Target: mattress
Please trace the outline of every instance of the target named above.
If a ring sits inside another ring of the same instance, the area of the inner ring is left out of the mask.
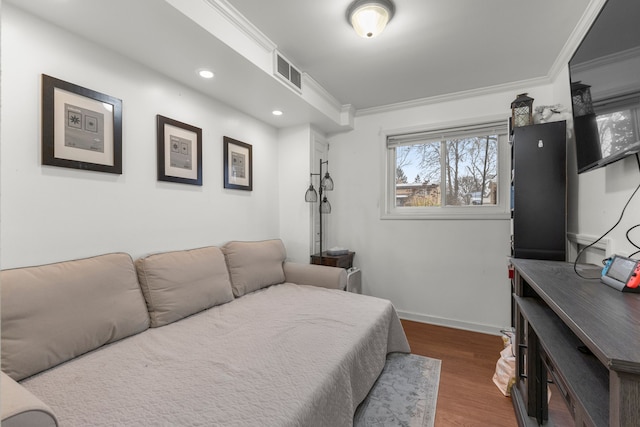
[[[410,352],[404,332],[392,304],[386,300],[334,290],[285,283],[260,290],[168,325],[152,329],[106,346],[22,381],[22,385],[46,403],[57,416],[61,426],[306,426],[351,426],[355,409],[365,397],[383,368],[388,352]]]

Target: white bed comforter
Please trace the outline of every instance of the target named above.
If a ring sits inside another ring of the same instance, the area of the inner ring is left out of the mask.
[[[393,306],[386,300],[316,287],[282,284],[252,293],[233,301],[163,327],[152,329],[102,348],[20,382],[52,408],[63,426],[350,426],[356,406],[364,399],[383,367],[387,352],[409,352],[409,346]]]

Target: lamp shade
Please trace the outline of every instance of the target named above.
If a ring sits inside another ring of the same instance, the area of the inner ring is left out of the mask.
[[[358,35],[365,38],[372,38],[379,34],[383,31],[395,12],[395,8],[393,4],[390,0],[357,0],[351,4],[347,11],[347,18],[350,23]]]
[[[318,198],[318,194],[311,183],[305,194],[305,201],[308,202],[317,202]]]
[[[320,211],[325,214],[330,214],[331,212],[331,205],[328,200],[326,196],[325,196],[322,201],[320,205]]]
[[[331,191],[334,189],[334,185],[333,181],[328,172],[326,172],[321,182],[321,185],[324,190]]]

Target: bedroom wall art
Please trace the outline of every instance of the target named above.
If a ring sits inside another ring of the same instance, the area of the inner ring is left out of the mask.
[[[158,180],[202,186],[203,182],[202,171],[202,129],[157,114],[157,162]]]
[[[104,172],[122,175],[122,101],[114,97],[89,89],[43,74],[42,79],[42,164],[47,165]]]
[[[224,142],[224,188],[251,191],[253,190],[252,151],[252,145],[224,136],[223,140]]]

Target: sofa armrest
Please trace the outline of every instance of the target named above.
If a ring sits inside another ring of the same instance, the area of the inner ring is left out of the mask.
[[[291,283],[302,285],[309,285],[333,289],[345,289],[347,282],[347,274],[345,269],[341,268],[311,264],[306,264],[291,262],[285,262],[283,267],[285,275],[285,281]]]
[[[2,427],[54,427],[58,426],[57,420],[51,409],[25,388],[3,372],[1,372],[0,383],[0,410]]]

